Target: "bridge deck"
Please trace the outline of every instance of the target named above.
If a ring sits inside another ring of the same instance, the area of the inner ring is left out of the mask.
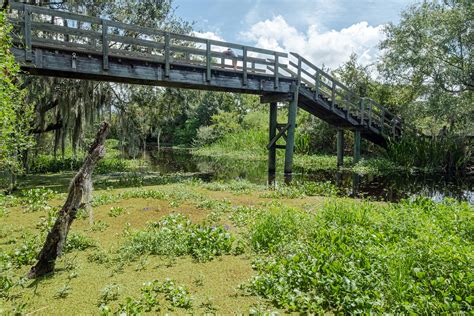
[[[337,127],[361,130],[362,137],[384,147],[387,137],[401,134],[400,120],[376,102],[367,98],[361,98],[328,74],[297,54],[290,54],[237,44],[212,40],[120,23],[104,19],[15,3],[11,3],[10,19],[14,26],[14,54],[23,69],[32,74],[50,76],[185,88],[255,94],[262,96],[262,102],[289,100],[297,90],[298,107]],[[229,56],[223,52],[230,47],[237,56]],[[236,60],[237,68],[232,67]]]

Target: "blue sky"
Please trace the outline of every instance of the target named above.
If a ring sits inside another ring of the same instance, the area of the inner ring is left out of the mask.
[[[304,53],[319,65],[324,64],[331,67],[335,67],[346,59],[353,51],[359,55],[361,63],[368,64],[374,62],[378,54],[377,44],[383,37],[382,26],[390,21],[398,22],[400,11],[415,1],[411,0],[362,0],[358,1],[346,0],[243,0],[236,1],[224,0],[175,0],[174,3],[177,7],[176,14],[187,20],[196,22],[194,28],[201,36],[269,48]]]

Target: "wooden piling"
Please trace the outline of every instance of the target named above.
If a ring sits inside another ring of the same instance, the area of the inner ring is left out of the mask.
[[[269,143],[273,140],[276,135],[277,123],[277,104],[276,102],[272,102],[271,104],[270,102],[269,121]],[[276,149],[275,145],[272,145],[268,150],[268,172],[271,173],[275,173],[276,171]]]

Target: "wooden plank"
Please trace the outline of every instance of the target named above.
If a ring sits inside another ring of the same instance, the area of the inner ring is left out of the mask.
[[[244,86],[247,85],[247,80],[248,82],[247,75],[247,61],[248,63],[247,54],[247,49],[245,46],[243,49],[243,84]]]
[[[276,143],[290,127],[291,124],[289,123],[282,128],[281,128],[277,134],[270,142],[267,146],[267,149],[271,149]]]
[[[166,33],[165,36],[165,53],[164,51],[165,57],[165,77],[168,78],[170,73],[170,33]]]
[[[166,32],[161,30],[142,26],[138,26],[124,23],[116,21],[110,21],[109,19],[108,23],[109,27],[112,27],[124,30],[135,32],[141,34],[154,35],[159,36],[163,36],[167,33]]]
[[[24,9],[24,39],[25,57],[25,61],[27,62],[31,62],[32,60],[32,44],[31,27],[32,23],[31,18],[31,7],[25,4]]]
[[[109,34],[109,41],[120,42],[120,43],[143,46],[150,48],[162,49],[166,46],[162,43],[159,43],[154,41],[146,40],[124,36],[120,36],[112,34]]]
[[[32,46],[37,47],[46,48],[54,50],[66,50],[70,51],[83,50],[83,51],[96,54],[96,53],[100,52],[96,47],[88,44],[77,43],[73,42],[66,42],[57,40],[41,38],[32,38]]]
[[[320,79],[319,70],[320,69],[316,70],[315,77],[315,98],[316,100],[319,96],[320,92]]]
[[[60,17],[66,19],[85,22],[93,24],[101,24],[101,19],[95,17],[66,12],[65,11],[55,10],[50,9],[37,6],[27,5],[32,13]],[[19,3],[12,2],[10,5],[13,8],[19,9],[18,8]]]
[[[279,55],[275,54],[274,59],[274,86],[276,90],[279,84]]]
[[[63,26],[55,25],[49,23],[37,22],[32,22],[31,24],[33,29],[38,30],[50,32],[63,34],[68,35],[72,35],[86,37],[90,38],[99,39],[101,38],[101,34],[97,32],[88,30],[84,30],[73,28]]]
[[[192,36],[188,35],[173,33],[169,33],[172,38],[172,39],[176,39],[181,40],[188,41],[200,44],[206,44],[208,39]],[[212,43],[211,44],[212,46]]]
[[[336,88],[336,84],[333,80],[332,84],[331,93],[331,108],[334,109],[335,103],[335,96],[336,98],[335,92]]]
[[[246,46],[239,44],[227,42],[214,40],[210,40],[211,45],[233,48],[241,50],[245,47],[247,48],[248,52],[254,52],[269,55],[283,57],[285,58],[288,57],[288,54],[280,52],[264,49],[248,46]]]
[[[291,101],[293,97],[291,94],[273,93],[269,93],[271,94],[265,94],[260,97],[260,103],[265,103],[280,102]]]
[[[209,39],[206,43],[206,81],[209,82],[211,81],[211,46],[210,41]]]
[[[109,51],[108,31],[108,29],[107,20],[102,20],[102,51],[103,65],[103,69],[108,71],[109,67],[109,55],[108,57]]]

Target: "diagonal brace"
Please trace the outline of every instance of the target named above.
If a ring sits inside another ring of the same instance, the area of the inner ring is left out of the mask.
[[[287,124],[277,124],[276,129],[277,127],[278,131],[283,130],[281,129],[285,129]],[[287,135],[285,133],[282,136],[286,142],[287,139]]]
[[[273,138],[267,146],[267,150],[268,149],[272,148],[279,139],[281,137],[282,137],[285,132],[289,129],[290,125],[289,123],[284,126],[284,127],[280,129],[278,134]]]

